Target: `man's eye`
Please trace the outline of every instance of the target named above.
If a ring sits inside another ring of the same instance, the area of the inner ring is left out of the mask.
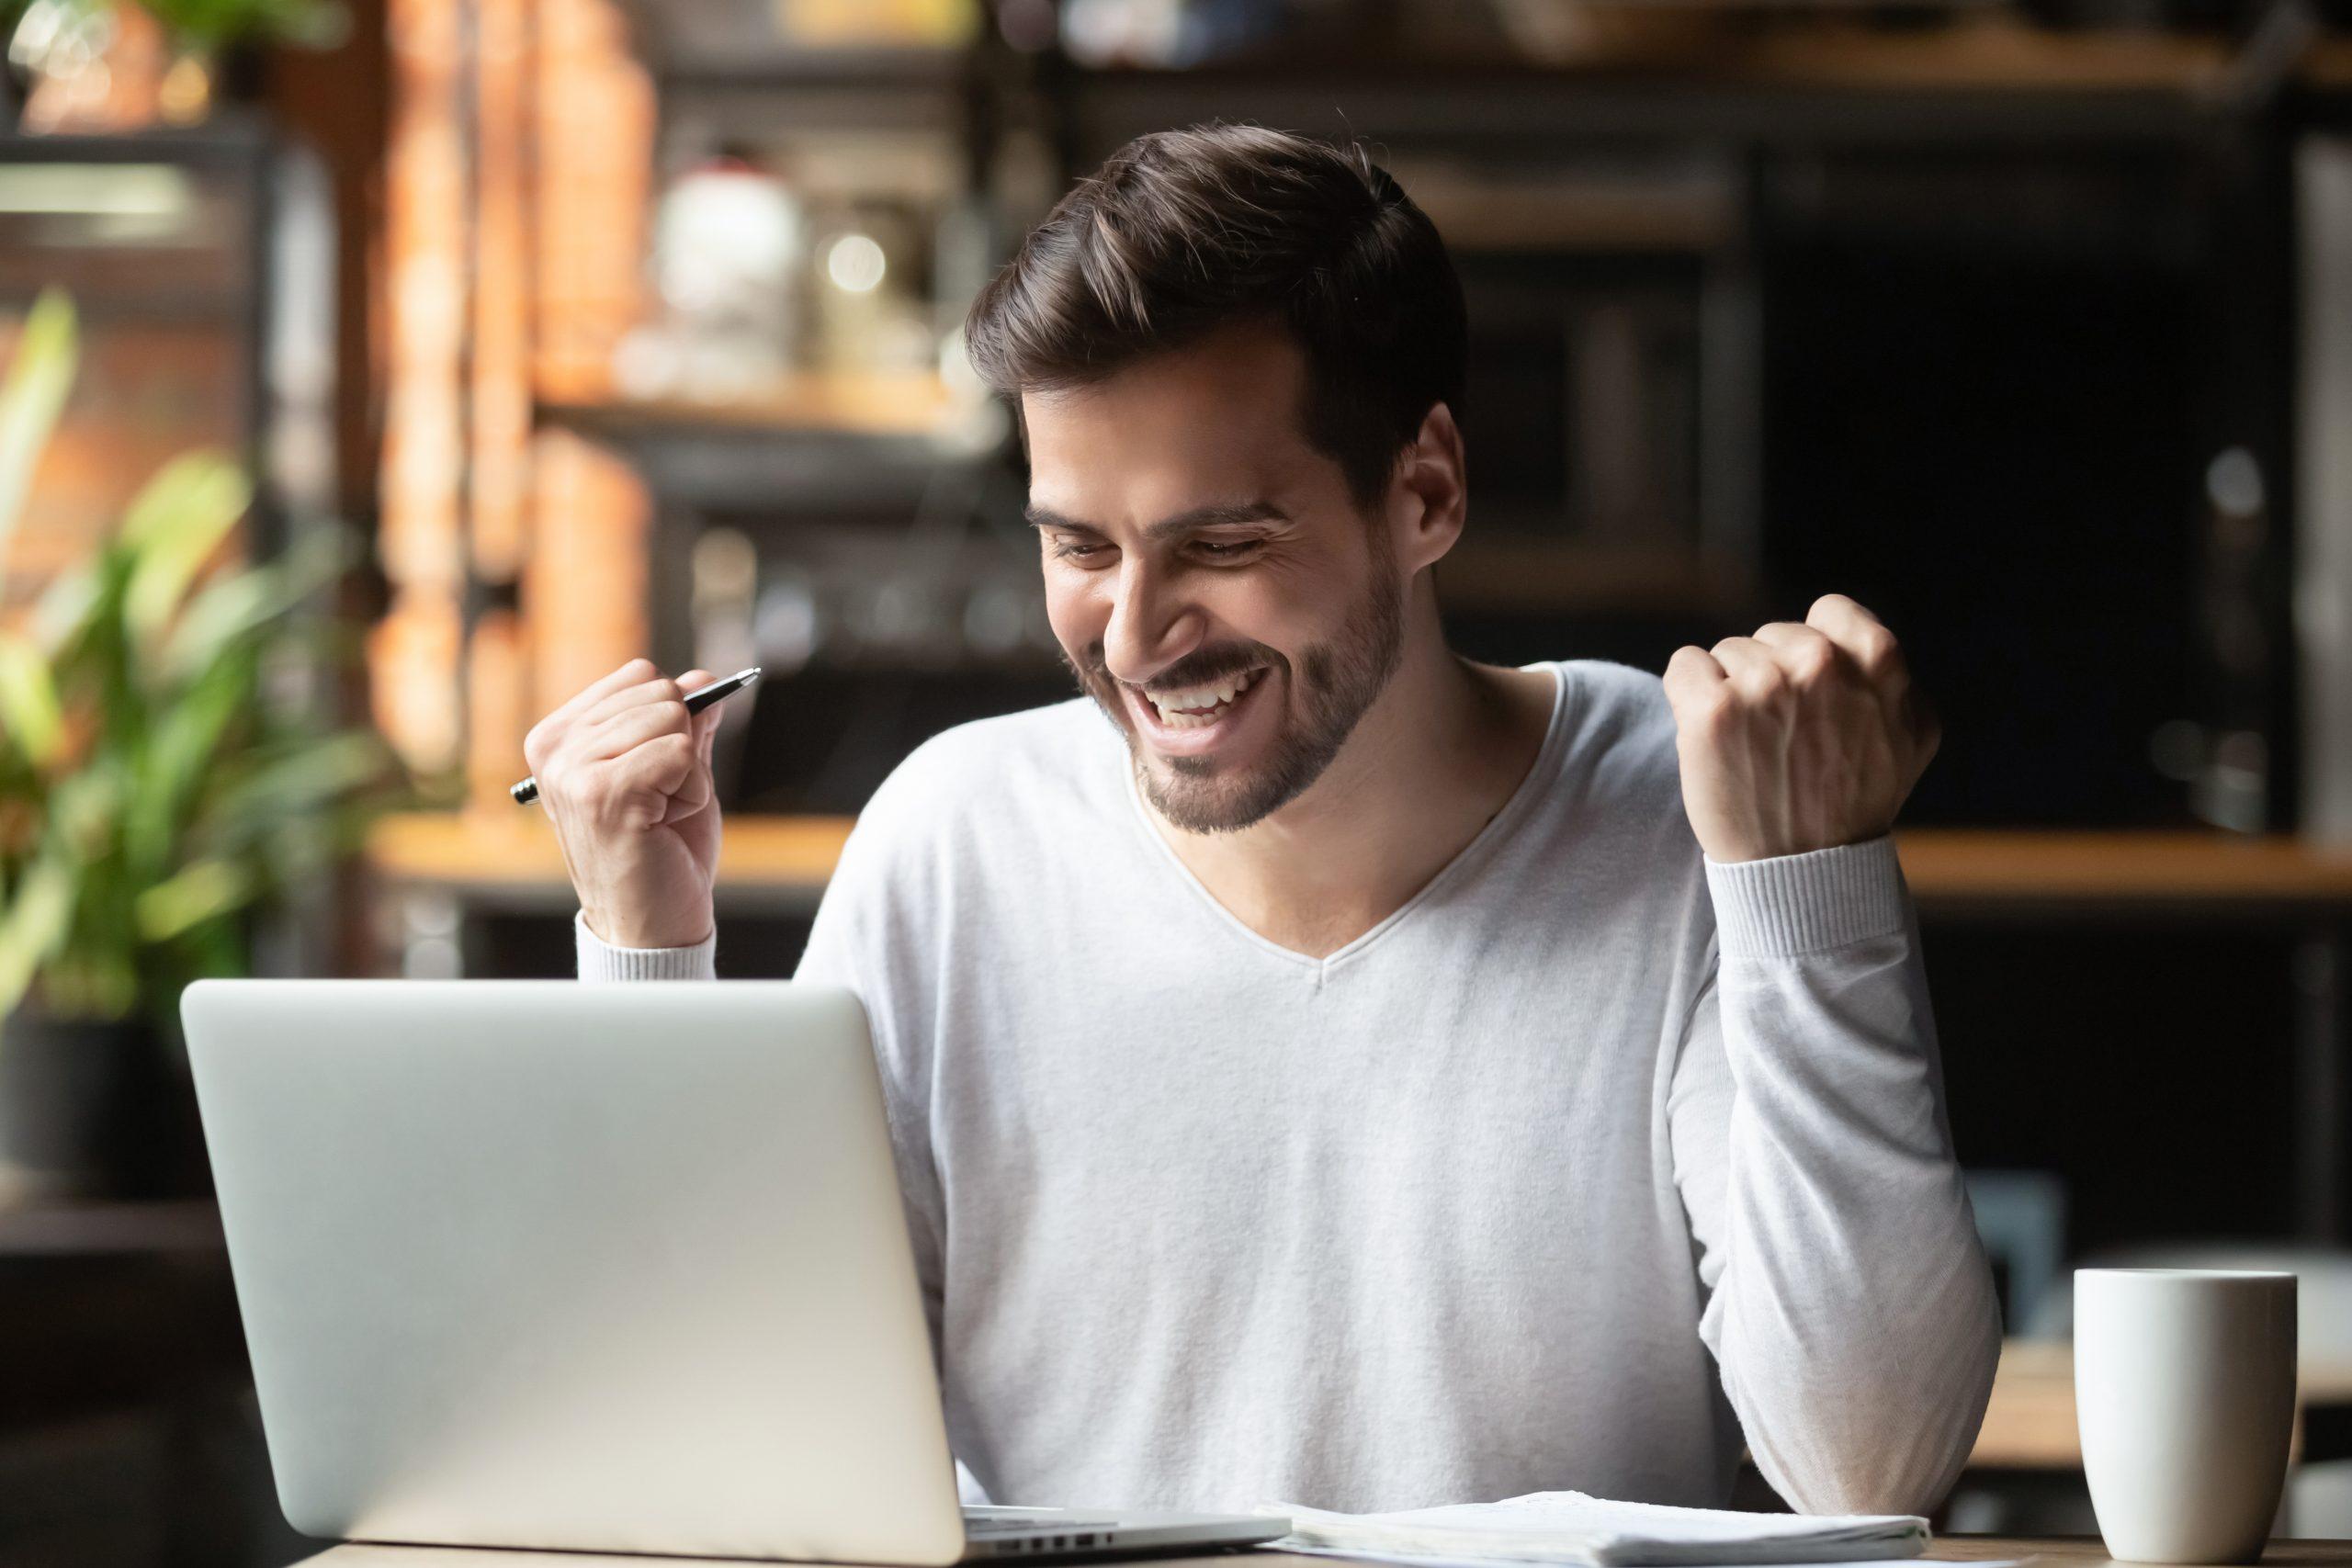
[[[1054,551],[1056,558],[1083,562],[1098,558],[1108,553],[1109,547],[1100,542],[1087,542],[1066,539],[1055,543]]]
[[[1228,542],[1196,541],[1195,547],[1205,558],[1217,561],[1226,561],[1242,558],[1257,549],[1261,541],[1252,539]]]

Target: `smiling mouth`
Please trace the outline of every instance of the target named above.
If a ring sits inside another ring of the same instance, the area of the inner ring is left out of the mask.
[[[1170,729],[1198,728],[1214,725],[1238,698],[1248,691],[1265,671],[1266,666],[1259,666],[1213,682],[1157,692],[1145,691],[1140,694],[1164,726]]]

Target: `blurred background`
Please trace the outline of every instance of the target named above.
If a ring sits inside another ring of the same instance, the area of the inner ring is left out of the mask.
[[[974,384],[957,333],[969,297],[1065,187],[1133,134],[1219,117],[1369,141],[1451,242],[1472,312],[1472,528],[1440,578],[1456,646],[1495,661],[1594,655],[1644,666],[1846,591],[1892,624],[1945,715],[1947,739],[1900,835],[1926,930],[1954,1122],[2013,1336],[1982,1445],[1944,1522],[1955,1529],[2086,1529],[2067,1363],[2067,1269],[2078,1260],[2264,1258],[2303,1273],[2303,1442],[2290,1528],[2352,1536],[2352,14],[2304,0],[1987,0],[1887,5],[1412,0],[17,0],[4,6],[7,132],[0,135],[0,1564],[281,1564],[308,1550],[278,1519],[172,1015],[196,975],[567,976],[572,901],[542,820],[506,800],[531,720],[627,657],[768,671],[755,699],[729,704],[718,754],[729,973],[788,976],[849,818],[899,758],[944,725],[1062,697],[1007,414]]]

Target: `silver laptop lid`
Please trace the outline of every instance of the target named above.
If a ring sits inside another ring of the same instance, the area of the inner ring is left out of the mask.
[[[922,1563],[954,1562],[965,1541],[932,1359],[862,1010],[846,990],[781,983],[583,985],[568,982],[231,981],[194,985],[182,1004],[190,1056],[280,1500],[294,1527],[314,1535],[384,1541]]]

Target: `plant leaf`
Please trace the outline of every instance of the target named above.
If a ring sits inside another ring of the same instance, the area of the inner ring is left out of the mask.
[[[62,751],[64,735],[63,715],[51,668],[38,649],[25,637],[0,631],[0,742],[12,747],[37,770],[51,765]]]
[[[102,587],[100,575],[94,563],[86,562],[59,572],[42,592],[32,610],[28,629],[36,644],[55,656],[85,627]]]
[[[237,719],[250,709],[258,677],[254,651],[245,647],[241,657],[219,659],[193,683],[158,711],[140,761],[139,782],[126,810],[122,845],[132,876],[141,880],[160,875],[174,857],[174,844],[199,794],[210,780],[215,761]]]
[[[286,824],[323,809],[345,795],[386,775],[390,756],[379,738],[368,730],[352,730],[321,740],[303,739],[297,747],[262,759],[254,769],[225,785],[205,810],[200,837],[207,852],[216,855],[248,852],[267,840]]]
[[[51,584],[34,607],[31,632],[48,653],[62,684],[71,684],[69,671],[76,678],[89,673],[88,665],[105,648],[120,642],[121,604],[134,560],[133,553],[110,539],[79,567],[68,570]]]
[[[220,48],[241,42],[281,41],[307,48],[328,48],[339,43],[347,33],[348,20],[344,7],[328,0],[144,0],[143,6],[174,34]]]
[[[165,678],[175,682],[196,680],[232,644],[288,614],[331,581],[347,566],[350,553],[347,543],[339,534],[322,532],[306,535],[272,563],[231,574],[198,592],[164,644],[158,660]]]
[[[242,468],[223,453],[196,450],[171,460],[144,486],[127,512],[119,538],[137,555],[123,605],[126,622],[136,648],[151,649],[180,604],[191,581],[249,508],[253,488]]]
[[[225,914],[251,900],[259,890],[247,868],[218,858],[197,861],[166,880],[143,890],[137,897],[135,908],[140,935],[149,942],[170,941],[205,920]]]
[[[74,378],[78,352],[78,330],[74,305],[62,290],[49,288],[38,297],[25,320],[15,358],[0,389],[0,591],[5,591],[9,540],[19,522],[25,496]]]

